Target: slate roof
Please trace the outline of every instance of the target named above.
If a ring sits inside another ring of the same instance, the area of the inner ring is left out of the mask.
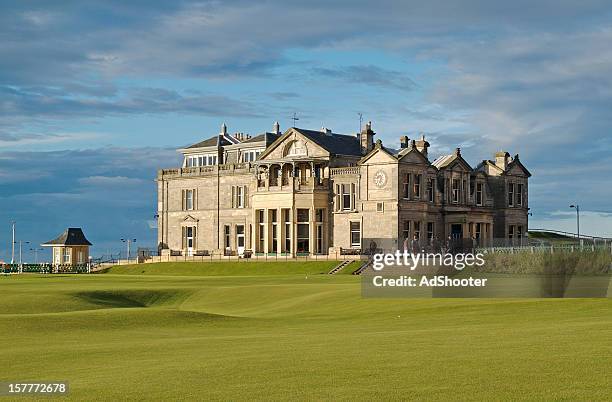
[[[341,155],[347,155],[362,156],[360,143],[357,137],[353,135],[336,134],[336,133],[331,134],[318,131],[295,128],[294,129],[331,153]]]
[[[246,140],[242,142],[247,144],[250,143],[261,142],[265,142],[266,147],[272,143],[277,139],[281,136],[281,135],[268,132],[267,132],[260,134]]]
[[[218,135],[216,135],[212,137],[198,143],[186,147],[186,149],[198,148],[212,146],[222,146],[231,145],[232,143],[227,139]]]
[[[520,162],[518,154],[517,154],[508,165],[507,167],[507,171],[511,170],[514,165],[519,166],[524,172],[527,176],[527,177],[531,177],[531,174],[521,162]]]
[[[439,157],[432,162],[432,165],[439,169],[447,166],[454,161],[457,157],[457,155],[451,154],[447,155],[443,155]]]
[[[67,228],[58,238],[54,239],[42,244],[42,246],[54,246],[58,245],[75,246],[91,246],[92,244],[86,238],[81,228]]]
[[[214,146],[215,147],[232,145],[240,143],[252,143],[266,140],[266,146],[270,144],[280,136],[273,133],[266,132],[258,135],[249,139],[242,141],[242,142],[228,135],[224,136],[216,135],[207,139],[187,147],[184,149],[192,149],[197,148]]]

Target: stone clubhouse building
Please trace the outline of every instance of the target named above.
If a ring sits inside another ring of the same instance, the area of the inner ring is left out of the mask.
[[[362,253],[373,246],[387,250],[401,249],[406,239],[417,240],[420,246],[429,247],[454,239],[468,239],[482,245],[492,245],[496,239],[519,241],[527,232],[528,210],[528,180],[530,174],[516,154],[513,158],[506,152],[496,152],[494,160],[483,160],[474,168],[463,158],[459,149],[430,161],[428,151],[430,144],[422,137],[412,140],[402,135],[399,149],[390,149],[376,139],[370,122],[356,135],[337,134],[328,129],[310,130],[293,127],[282,133],[276,122],[272,131],[253,136],[240,133],[229,135],[225,123],[218,135],[179,150],[183,155],[183,167],[158,170],[157,174],[158,202],[158,242],[161,255],[192,256],[213,254],[238,255],[274,255],[353,254]]]

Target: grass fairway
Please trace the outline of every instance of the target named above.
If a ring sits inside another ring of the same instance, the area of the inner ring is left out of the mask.
[[[430,400],[506,400],[529,399],[552,400],[606,400],[612,393],[608,371],[612,364],[612,302],[608,299],[577,299],[553,300],[361,299],[359,277],[348,275],[318,275],[329,270],[332,261],[306,266],[299,262],[260,267],[246,263],[221,265],[195,264],[166,264],[117,267],[98,275],[28,275],[0,277],[1,305],[0,320],[2,380],[69,380],[71,400],[105,399],[202,400],[289,399],[316,400],[407,399]]]

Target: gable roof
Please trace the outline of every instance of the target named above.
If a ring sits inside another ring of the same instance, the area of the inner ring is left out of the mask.
[[[483,161],[479,163],[474,170],[477,171],[482,171],[484,174],[484,167],[487,166],[491,167],[502,173],[504,172],[503,169],[496,165],[494,161],[488,160],[481,160]]]
[[[81,228],[68,228],[58,237],[40,245],[45,246],[56,246],[60,245],[73,246],[90,246],[92,245],[86,238]]]
[[[429,165],[429,161],[427,157],[420,151],[415,147],[409,147],[407,148],[403,148],[396,152],[395,155],[399,161],[400,160],[402,159],[406,156],[414,152],[414,154],[418,156],[421,159]]]
[[[508,172],[515,166],[521,169],[527,177],[531,177],[531,173],[527,170],[525,166],[521,163],[519,159],[519,155],[517,154],[508,165],[506,171],[507,172]]]
[[[321,131],[309,130],[298,128],[292,128],[301,134],[311,140],[318,145],[322,147],[332,154],[345,155],[362,156],[360,143],[358,139],[355,135],[348,135],[332,133],[325,133]]]
[[[359,160],[359,164],[363,164],[373,156],[379,152],[382,152],[386,154],[391,158],[394,160],[398,160],[392,149],[389,149],[383,146],[381,141],[379,140],[378,140],[372,150],[365,155]]]
[[[473,170],[469,164],[462,158],[461,154],[458,151],[453,154],[446,155],[442,155],[432,162],[432,165],[438,169],[443,169],[451,165],[456,162],[463,164],[467,169],[471,171]]]

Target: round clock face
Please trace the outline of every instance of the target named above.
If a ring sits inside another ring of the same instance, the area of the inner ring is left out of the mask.
[[[386,185],[387,178],[384,172],[382,171],[378,171],[374,176],[374,183],[380,188],[384,187],[385,183]]]

